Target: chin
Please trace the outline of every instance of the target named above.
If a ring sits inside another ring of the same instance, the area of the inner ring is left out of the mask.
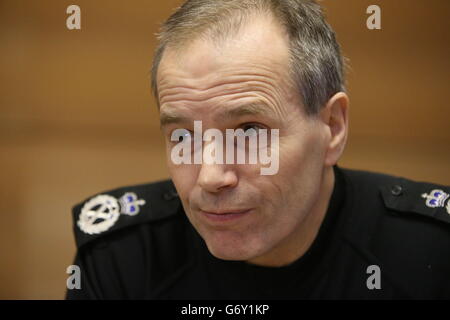
[[[222,235],[213,237],[205,238],[205,241],[209,251],[215,257],[222,260],[242,261],[246,261],[254,258],[260,255],[259,250],[248,240],[238,239],[235,237],[226,237]]]
[[[232,248],[221,248],[209,247],[208,245],[208,249],[212,255],[216,258],[223,260],[234,261],[245,261],[251,259],[251,255],[250,255],[243,253],[238,253]]]

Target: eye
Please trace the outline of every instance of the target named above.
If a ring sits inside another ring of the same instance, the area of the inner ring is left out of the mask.
[[[246,123],[240,126],[240,127],[244,132],[247,136],[254,135],[252,136],[257,136],[260,134],[260,130],[262,129],[266,129],[266,127],[262,125],[255,123]]]
[[[171,137],[171,141],[176,142],[183,142],[188,141],[192,139],[192,133],[188,130],[183,128],[181,129],[177,129],[172,132]]]

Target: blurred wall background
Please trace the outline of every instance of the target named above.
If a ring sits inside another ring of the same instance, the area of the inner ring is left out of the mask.
[[[157,1],[63,0],[0,0],[0,299],[59,299],[64,297],[67,266],[71,264],[75,253],[70,208],[76,203],[95,193],[123,185],[139,183],[168,177],[162,139],[159,134],[158,114],[150,92],[149,72],[158,25],[182,2],[174,0]],[[324,0],[323,4],[349,62],[348,87],[351,100],[350,138],[340,166],[378,171],[446,184],[450,184],[450,121],[448,100],[450,53],[449,24],[450,2],[446,0],[338,0]],[[382,30],[367,30],[366,25],[366,8],[373,3],[382,8]],[[70,31],[66,27],[66,9],[71,3],[81,6],[82,29]]]

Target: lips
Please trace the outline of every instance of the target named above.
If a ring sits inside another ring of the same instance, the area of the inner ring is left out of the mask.
[[[247,211],[249,211],[249,209],[232,209],[228,210],[224,210],[220,211],[212,210],[200,210],[205,213],[219,215],[232,214],[236,214],[243,213]]]
[[[251,209],[232,209],[228,210],[221,210],[220,211],[214,210],[209,211],[205,210],[200,210],[201,214],[205,217],[211,222],[220,223],[224,223],[234,221],[238,219],[242,218],[247,215],[251,212]]]

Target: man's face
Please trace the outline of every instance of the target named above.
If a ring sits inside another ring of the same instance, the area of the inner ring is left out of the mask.
[[[301,100],[294,86],[290,83],[288,62],[289,56],[287,41],[280,27],[264,18],[257,18],[244,27],[238,36],[224,42],[220,48],[207,40],[196,40],[180,52],[168,49],[161,62],[158,74],[158,82],[161,118],[172,119],[161,126],[166,139],[168,167],[188,218],[205,241],[211,253],[221,259],[250,261],[270,255],[297,238],[302,223],[316,204],[321,189],[327,143],[327,128],[319,119],[306,116]],[[193,132],[195,120],[201,120],[203,129],[215,128],[225,133],[225,129],[250,128],[279,129],[279,169],[276,175],[260,175],[260,164],[174,164],[171,160],[171,151],[176,142],[171,141],[171,132],[182,127]],[[250,103],[256,103],[261,110],[230,112]]]

